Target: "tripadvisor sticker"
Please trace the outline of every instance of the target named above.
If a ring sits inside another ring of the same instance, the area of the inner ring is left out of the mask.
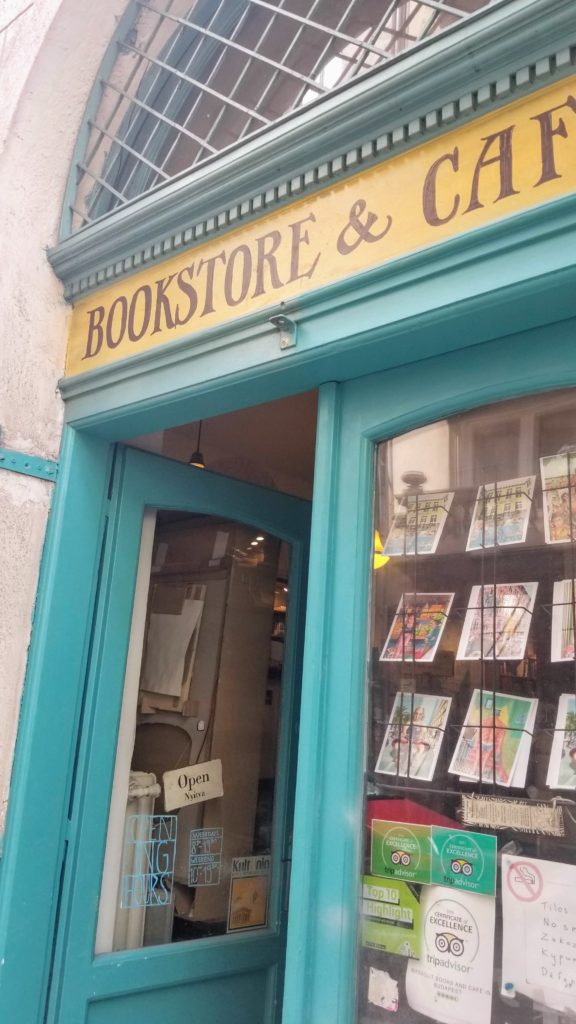
[[[496,866],[497,844],[495,836],[481,834],[433,826],[431,837],[432,854],[431,865],[431,881],[447,887],[494,896],[496,889]]]
[[[492,990],[494,963],[495,899],[482,895],[465,892],[447,892],[446,888],[433,885],[422,889],[421,900],[422,944],[420,960],[408,959],[406,971],[406,996],[409,1007],[431,1020],[448,1024],[489,1024],[492,1019]]]
[[[430,826],[399,823],[374,819],[372,825],[371,870],[374,875],[396,878],[426,884],[430,883]]]

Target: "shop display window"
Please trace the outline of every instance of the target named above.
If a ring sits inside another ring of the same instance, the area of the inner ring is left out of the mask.
[[[574,634],[576,578],[576,394],[564,391],[502,403],[435,423],[376,445],[374,568],[372,578],[362,877],[360,881],[357,1021],[440,1022],[447,1024],[563,1024],[576,1020],[576,666]]]

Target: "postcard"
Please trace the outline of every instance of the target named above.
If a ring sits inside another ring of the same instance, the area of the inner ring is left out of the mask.
[[[391,527],[383,549],[383,555],[398,556],[420,554],[430,554],[436,551],[454,495],[454,492],[443,492],[403,495],[396,499],[403,507],[402,511],[394,515]]]
[[[538,701],[532,698],[525,698],[475,689],[473,693],[456,748],[448,771],[459,776],[464,780],[480,780],[510,787],[524,785]]]
[[[553,594],[551,641],[551,662],[573,661],[575,656],[574,641],[574,607],[576,600],[576,580],[566,579],[554,582]]]
[[[491,547],[498,546],[525,542],[536,476],[519,478],[481,485],[478,489],[466,549],[467,551]]]
[[[451,697],[404,693],[398,692],[395,697],[389,724],[377,760],[375,771],[379,773],[409,777],[429,781],[433,778],[445,730],[451,703]]]
[[[568,451],[561,454],[540,458],[540,465],[543,496],[543,503],[545,538],[547,544],[563,543],[576,538],[576,451]]]
[[[434,659],[447,619],[454,596],[453,593],[410,593],[402,595],[384,647],[380,657],[380,661],[417,661],[430,662]]]
[[[456,656],[457,660],[497,659],[502,660],[523,660],[538,586],[537,582],[496,584],[496,592],[493,585],[476,585],[472,588],[462,632]]]
[[[559,789],[576,789],[576,697],[572,694],[560,694],[557,716],[551,751],[547,778],[546,782],[549,787]]]

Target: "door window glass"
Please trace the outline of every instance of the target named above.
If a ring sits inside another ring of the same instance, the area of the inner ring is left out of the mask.
[[[576,396],[560,392],[498,405],[438,422],[376,446],[375,547],[372,586],[362,879],[360,883],[357,1020],[465,1024],[566,1024],[576,1015],[576,664],[574,633],[576,579]]]
[[[246,525],[205,516],[161,511],[148,513],[144,525],[102,885],[96,951],[104,952],[248,931],[270,927],[270,898],[273,861],[283,657],[288,586],[289,546],[269,534]]]

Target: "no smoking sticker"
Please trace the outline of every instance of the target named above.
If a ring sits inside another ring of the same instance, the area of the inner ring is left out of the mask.
[[[543,887],[543,879],[540,870],[533,861],[513,861],[509,866],[507,874],[507,885],[509,890],[516,899],[523,902],[535,902],[541,895]]]

